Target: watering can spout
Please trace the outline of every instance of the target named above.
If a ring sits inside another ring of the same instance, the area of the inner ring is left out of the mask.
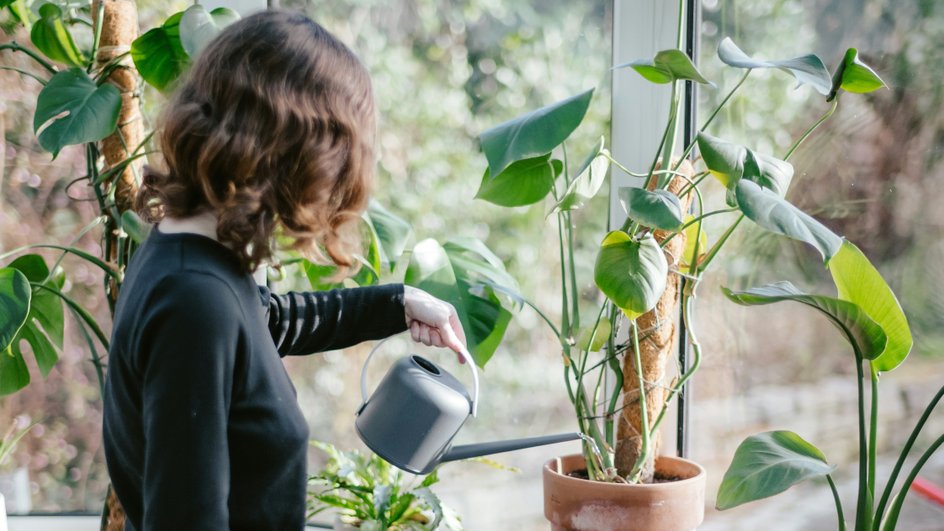
[[[580,439],[580,434],[575,432],[568,433],[492,442],[454,446],[444,454],[440,461],[445,462],[477,457],[516,450],[557,443]]]

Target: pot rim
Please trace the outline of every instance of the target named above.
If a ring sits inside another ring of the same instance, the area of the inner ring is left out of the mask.
[[[570,458],[579,457],[580,461],[586,463],[583,454],[569,454],[555,457],[545,462],[543,466],[543,472],[553,474],[558,480],[576,487],[585,483],[593,483],[599,485],[611,485],[615,488],[659,488],[664,489],[677,487],[682,488],[694,483],[704,482],[706,475],[704,467],[694,461],[676,456],[662,455],[656,457],[657,462],[661,460],[681,461],[697,468],[697,473],[689,478],[674,481],[658,483],[642,483],[636,484],[601,482],[569,476],[559,471],[561,461]]]

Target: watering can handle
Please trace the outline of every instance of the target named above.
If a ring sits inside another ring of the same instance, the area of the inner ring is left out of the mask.
[[[459,353],[473,372],[473,389],[471,409],[471,415],[476,418],[477,412],[477,407],[479,400],[479,383],[478,372],[474,361],[471,355],[465,347]],[[362,403],[366,403],[368,399],[367,384],[367,368],[372,358],[383,343],[389,339],[389,337],[378,341],[372,349],[367,358],[362,369],[360,381],[360,385],[362,397]]]

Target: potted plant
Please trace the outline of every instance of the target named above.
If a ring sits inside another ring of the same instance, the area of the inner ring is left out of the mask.
[[[463,530],[458,514],[439,500],[430,487],[438,482],[437,472],[433,471],[421,479],[404,473],[374,454],[366,455],[358,451],[342,451],[327,443],[312,441],[312,445],[325,453],[328,459],[323,468],[309,478],[308,519],[333,508],[337,512],[333,528],[337,530],[385,530],[414,531],[439,529],[454,530]]]
[[[846,256],[861,252],[784,199],[795,170],[787,160],[836,109],[842,92],[871,92],[885,84],[850,48],[832,75],[815,54],[775,61],[753,59],[727,38],[719,46],[718,57],[727,66],[745,71],[702,125],[694,141],[676,149],[681,82],[710,83],[679,48],[661,51],[652,58],[619,65],[615,76],[628,66],[651,82],[671,85],[671,105],[662,139],[648,169],[632,172],[613,158],[602,142],[575,166],[567,158],[566,141],[583,120],[592,96],[591,90],[495,126],[479,135],[481,146],[488,163],[476,197],[505,207],[532,205],[550,196],[550,216],[556,217],[561,271],[561,318],[556,323],[526,298],[513,294],[522,303],[533,307],[553,332],[561,348],[567,390],[584,440],[582,454],[554,459],[545,466],[545,514],[555,529],[617,529],[632,523],[633,529],[694,529],[703,519],[705,472],[698,464],[668,456],[658,457],[659,429],[670,403],[700,366],[702,352],[694,319],[698,288],[703,276],[745,217],[771,232],[812,244],[828,264],[842,248]],[[810,85],[831,104],[819,120],[809,126],[780,158],[708,135],[709,126],[754,69],[778,69],[791,75],[799,85]],[[573,211],[591,200],[603,187],[610,164],[644,180],[643,187],[619,189],[619,198],[626,215],[623,225],[603,236],[597,252],[593,280],[599,292],[588,321],[580,303],[582,283],[578,282]],[[679,304],[681,308],[681,323],[694,360],[674,381],[666,381],[666,365],[674,352]],[[716,242],[708,243],[703,224],[733,217]],[[716,180],[725,203],[713,208],[707,196]],[[696,167],[686,159],[697,148],[701,155]]]

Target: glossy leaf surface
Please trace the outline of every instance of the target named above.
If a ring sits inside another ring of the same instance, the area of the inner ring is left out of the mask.
[[[726,37],[720,44],[718,50],[718,56],[722,62],[733,67],[754,69],[761,68],[777,68],[790,74],[797,80],[798,85],[807,84],[811,86],[817,91],[824,95],[829,94],[832,83],[830,74],[822,60],[814,54],[783,60],[766,61],[752,58],[740,49],[731,39]]]
[[[682,225],[683,215],[679,198],[674,194],[666,190],[649,191],[636,187],[624,187],[619,189],[619,196],[620,202],[628,217],[644,226],[666,230],[673,230],[678,228]]]
[[[902,363],[911,350],[913,340],[907,320],[899,302],[886,282],[864,254],[853,244],[844,240],[839,250],[829,261],[827,265],[837,287],[839,298],[856,304],[880,326],[887,337],[885,348],[872,362],[874,367],[881,371],[890,371]]]
[[[664,84],[679,80],[690,80],[705,84],[713,84],[702,75],[685,53],[677,49],[669,49],[658,52],[653,59],[642,59],[619,65],[614,68],[631,67],[648,81],[659,84]]]
[[[381,261],[384,266],[392,270],[403,253],[407,242],[413,231],[412,226],[405,220],[395,215],[375,200],[371,200],[366,214],[369,223],[375,232],[378,241]]]
[[[569,137],[582,121],[589,106],[593,92],[593,89],[531,112],[498,125],[482,133],[479,138],[482,149],[488,161],[490,175],[499,175],[512,163],[520,160],[538,157],[549,153]]]
[[[736,292],[722,287],[723,293],[734,302],[745,306],[764,305],[785,301],[797,302],[816,309],[829,318],[831,323],[843,333],[843,337],[853,345],[865,359],[873,359],[879,356],[885,349],[887,338],[881,327],[859,306],[851,302],[827,296],[805,294],[788,282],[779,282]]]
[[[668,265],[663,252],[650,233],[637,240],[631,239],[629,235],[622,231],[612,231],[604,238],[595,263],[594,274],[595,283],[608,298],[621,309],[630,319],[634,319],[654,307],[665,288],[668,271]]]
[[[749,180],[743,179],[737,184],[735,191],[738,206],[745,216],[767,230],[804,242],[814,247],[822,256],[825,262],[838,252],[842,239],[818,221],[774,193]]]
[[[796,484],[811,478],[824,476],[832,471],[835,467],[828,464],[825,457],[820,450],[791,431],[771,431],[750,436],[741,443],[737,449],[731,464],[725,474],[718,492],[716,507],[721,510],[732,508],[745,503],[776,495]]]
[[[604,141],[602,137],[600,143],[592,153],[588,155],[576,172],[576,177],[574,177],[564,194],[550,212],[551,214],[560,211],[567,211],[581,208],[586,201],[595,197],[603,185],[610,165],[609,153],[604,146]]]
[[[62,11],[56,4],[46,3],[39,7],[39,19],[33,24],[30,34],[31,41],[43,54],[54,61],[75,67],[85,67],[87,60],[78,48],[64,23]]]
[[[704,162],[710,173],[729,190],[734,190],[741,178],[747,179],[775,192],[779,197],[784,197],[794,174],[794,169],[792,165],[773,156],[757,153],[743,146],[717,138],[702,132],[695,138]]]
[[[887,85],[872,68],[859,60],[857,48],[849,48],[845,54],[843,60],[837,68],[833,76],[831,89],[827,101],[834,100],[840,89],[854,93],[866,93],[874,91]]]
[[[217,35],[227,26],[240,18],[239,14],[231,9],[224,7],[218,7],[208,12],[202,5],[194,4],[184,11],[179,23],[179,34],[182,47],[191,58],[196,58],[200,51]]]
[[[178,12],[167,19],[163,24],[148,31],[133,41],[131,47],[131,56],[138,71],[146,82],[161,91],[168,90],[179,77],[190,65],[190,59],[182,45],[180,37],[180,21],[184,12]]]
[[[42,147],[52,153],[54,158],[64,146],[96,141],[103,139],[115,130],[121,105],[121,98],[118,88],[108,83],[98,86],[82,69],[74,68],[54,75],[39,94],[33,122],[34,132],[38,132],[38,138]]]
[[[551,160],[549,153],[542,156],[516,161],[509,165],[500,174],[492,176],[490,169],[485,170],[476,198],[488,201],[497,205],[509,207],[529,205],[542,200],[553,188],[555,179],[559,175],[563,168],[562,162],[556,159]]]

